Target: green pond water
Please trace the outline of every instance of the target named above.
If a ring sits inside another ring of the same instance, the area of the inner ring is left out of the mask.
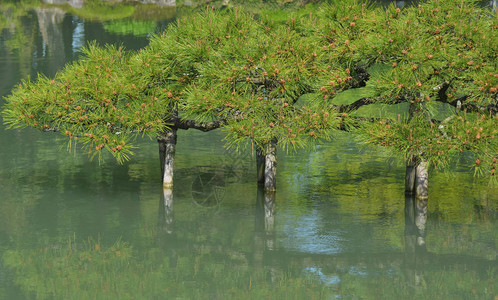
[[[153,140],[141,140],[135,156],[121,166],[107,156],[101,162],[91,161],[77,149],[69,153],[55,134],[28,129],[13,131],[0,124],[0,299],[375,299],[498,299],[498,188],[488,186],[487,179],[474,177],[468,166],[473,158],[464,155],[448,172],[431,172],[429,201],[420,201],[404,196],[404,165],[401,158],[392,156],[380,148],[366,147],[345,133],[311,150],[292,154],[278,152],[277,194],[272,198],[264,195],[256,184],[255,160],[251,149],[238,153],[223,148],[223,132],[180,131],[178,140],[173,194],[162,192],[157,142]],[[139,20],[130,18],[115,22],[85,19],[59,8],[45,7],[21,12],[3,11],[0,26],[0,95],[5,96],[21,79],[39,72],[52,76],[68,61],[77,59],[78,49],[88,41],[121,43],[129,49],[138,49],[148,44],[143,32],[164,28],[176,14],[145,14]]]

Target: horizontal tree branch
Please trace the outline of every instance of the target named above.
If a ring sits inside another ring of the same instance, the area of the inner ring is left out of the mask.
[[[350,104],[344,105],[334,105],[333,107],[338,110],[338,112],[342,113],[349,112],[356,110],[365,105],[375,104],[380,103],[379,101],[384,99],[384,97],[363,97],[365,98],[361,98]],[[389,105],[396,104],[406,102],[406,99],[402,98],[398,98],[393,101],[384,104],[391,104]]]
[[[186,130],[191,129],[196,129],[205,132],[213,130],[221,127],[227,124],[227,120],[219,120],[207,122],[199,122],[192,120],[186,120],[179,118],[175,118],[173,119],[169,119],[166,123],[172,124],[172,126],[177,128],[180,129]]]
[[[498,113],[498,104],[491,104],[484,106],[465,102],[470,97],[467,95],[465,95],[456,99],[452,101],[448,101],[447,91],[451,84],[452,80],[444,82],[438,86],[433,89],[437,91],[437,97],[436,101],[440,101],[441,102],[446,103],[460,110],[462,109],[468,112],[486,112]],[[497,102],[496,95],[495,97],[495,102]]]
[[[443,97],[442,98],[440,94],[439,97],[435,100],[438,101],[448,104],[458,109],[459,110],[464,110],[468,112],[475,112],[486,113],[490,112],[495,114],[498,113],[498,104],[479,105],[471,103],[465,102],[470,97],[467,95],[465,95],[456,99],[452,101],[448,101],[446,96]]]

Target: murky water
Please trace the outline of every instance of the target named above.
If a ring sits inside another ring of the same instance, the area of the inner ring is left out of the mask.
[[[465,158],[448,173],[431,173],[430,197],[427,203],[404,197],[404,162],[378,148],[364,147],[345,133],[313,150],[292,154],[279,153],[277,192],[275,199],[265,198],[255,183],[255,162],[250,149],[241,154],[223,149],[222,132],[203,133],[192,131],[180,131],[175,164],[175,187],[172,195],[162,193],[157,143],[146,139],[139,142],[140,148],[128,163],[119,165],[109,157],[100,164],[77,152],[68,153],[56,135],[28,129],[13,132],[0,125],[0,299],[109,299],[231,298],[318,299],[495,299],[498,295],[497,251],[498,247],[498,190],[472,174],[466,167],[469,158]],[[0,23],[0,94],[5,96],[20,79],[38,72],[52,75],[68,61],[76,59],[79,47],[90,40],[123,44],[131,50],[147,45],[143,32],[127,29],[128,20],[120,24],[84,19],[63,11],[47,8],[4,13]],[[153,19],[140,18],[141,26],[149,30],[166,26],[170,17],[159,18]]]

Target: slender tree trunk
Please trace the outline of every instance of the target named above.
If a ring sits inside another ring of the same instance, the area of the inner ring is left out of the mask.
[[[411,195],[415,195],[416,170],[419,159],[418,155],[410,154],[410,155],[406,163],[405,187],[405,194]],[[417,106],[413,103],[412,102],[409,106],[408,117],[408,121],[410,121],[413,117],[417,109]]]
[[[427,160],[420,156],[412,155],[408,160],[406,165],[405,188],[405,193],[410,195],[414,194],[417,198],[428,198],[428,164]]]
[[[263,149],[260,148],[262,147],[256,146],[256,154],[257,174],[257,180],[258,184],[264,184],[265,180],[265,157]]]
[[[173,185],[174,160],[177,138],[177,128],[173,128],[158,138],[161,166],[163,185],[163,189],[172,189]]]
[[[421,198],[425,199],[428,198],[428,164],[427,160],[421,157],[419,162],[416,168],[415,191],[415,194],[417,198]]]
[[[407,194],[411,195],[415,193],[416,170],[417,157],[413,155],[408,158],[406,165],[405,187],[405,194]]]
[[[274,139],[268,143],[266,152],[265,157],[265,192],[276,192],[276,166],[277,168],[276,159],[276,149],[277,141]]]

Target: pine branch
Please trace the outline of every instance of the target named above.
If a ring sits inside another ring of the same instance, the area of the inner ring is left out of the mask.
[[[166,122],[167,123],[171,123],[173,127],[180,129],[186,130],[191,129],[196,129],[205,132],[213,130],[221,127],[226,124],[227,124],[227,120],[220,120],[208,122],[197,122],[193,120],[185,120],[178,118],[174,118],[176,119],[171,119]]]
[[[494,114],[498,113],[498,104],[480,105],[470,103],[466,103],[463,101],[465,101],[470,97],[467,95],[465,95],[456,99],[452,101],[448,101],[446,94],[444,97],[439,96],[436,100],[437,101],[448,104],[460,110],[462,109],[467,111],[468,112],[476,112],[487,113],[489,112]]]
[[[350,104],[346,105],[347,104],[341,105],[336,105],[332,106],[339,112],[342,113],[354,111],[365,105],[368,105],[378,103],[382,100],[384,100],[384,97],[364,97]],[[400,97],[389,103],[390,104],[397,104],[401,103],[406,102],[406,98]]]

